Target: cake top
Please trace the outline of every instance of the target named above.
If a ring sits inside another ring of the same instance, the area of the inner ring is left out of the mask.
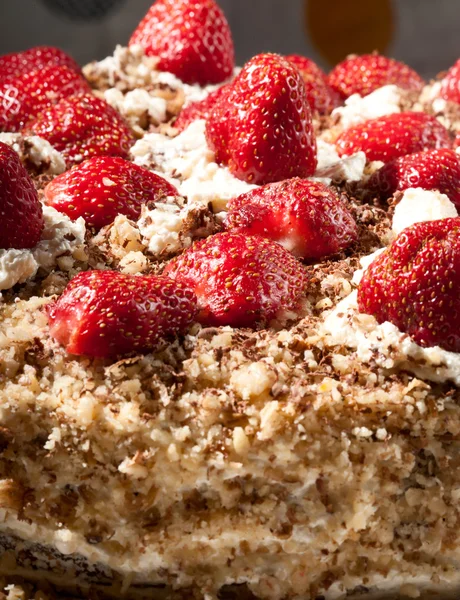
[[[374,54],[348,57],[327,75],[308,57],[262,53],[235,70],[233,42],[226,18],[213,0],[157,0],[134,32],[127,48],[117,47],[114,56],[81,69],[62,51],[45,46],[0,58],[0,83],[9,94],[15,89],[15,104],[1,108],[0,160],[3,165],[0,200],[4,217],[0,226],[0,281],[7,318],[14,299],[28,313],[30,303],[39,307],[43,319],[42,344],[67,365],[84,365],[92,374],[121,360],[144,361],[170,350],[186,361],[213,337],[225,336],[231,352],[239,352],[239,340],[265,349],[254,353],[255,364],[265,364],[273,340],[304,340],[306,354],[344,345],[352,369],[380,366],[356,354],[380,328],[391,327],[399,342],[381,353],[401,356],[415,374],[432,351],[445,358],[427,379],[447,383],[460,377],[452,369],[458,350],[455,319],[458,291],[456,230],[460,165],[456,150],[459,108],[455,91],[458,81],[456,65],[439,81],[426,84],[414,70],[399,61]],[[361,331],[362,320],[372,323],[371,331]],[[358,283],[361,260],[367,265]],[[39,83],[45,77],[48,86],[46,94]]]

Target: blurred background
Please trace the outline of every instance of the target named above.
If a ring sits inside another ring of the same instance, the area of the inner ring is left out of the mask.
[[[375,49],[406,62],[428,79],[451,66],[460,56],[460,44],[458,33],[460,14],[460,0],[219,0],[231,25],[235,40],[238,65],[261,51],[306,54],[327,69],[351,52],[369,52]],[[0,37],[0,54],[21,50],[40,44],[56,45],[69,52],[82,64],[111,54],[116,43],[126,44],[130,35],[151,4],[152,0],[1,0]]]

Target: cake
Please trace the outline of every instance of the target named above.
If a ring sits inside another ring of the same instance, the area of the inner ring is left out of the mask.
[[[0,87],[18,90],[18,105],[1,108],[0,243],[0,582],[6,600],[65,597],[313,599],[459,597],[460,409],[460,347],[457,340],[459,163],[457,151],[460,109],[458,66],[428,85],[405,64],[375,54],[348,58],[327,76],[308,58],[263,54],[236,70],[229,26],[214,0],[157,0],[126,47],[117,47],[113,56],[80,69],[64,53],[46,47],[0,58]],[[35,85],[45,66],[52,66],[70,85],[45,96]]]

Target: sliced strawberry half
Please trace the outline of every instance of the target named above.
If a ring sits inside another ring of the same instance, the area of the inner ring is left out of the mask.
[[[396,113],[370,120],[347,129],[336,139],[336,149],[341,156],[353,154],[362,150],[366,155],[368,161],[381,161],[386,162],[395,158],[409,154],[430,149],[451,147],[452,143],[447,129],[433,116],[420,112],[404,112]]]
[[[446,75],[443,79],[441,85],[440,96],[446,100],[456,103],[460,104],[460,58],[449,70]]]
[[[297,178],[257,188],[230,201],[224,227],[229,230],[248,235],[260,235],[276,241],[299,258],[315,259],[339,252],[357,240],[357,226],[354,218],[333,189],[319,182]]]
[[[141,45],[148,56],[159,56],[158,70],[171,72],[186,83],[203,85],[223,82],[232,75],[234,67],[234,48],[230,28],[224,14],[214,0],[157,0],[152,6],[131,37],[129,45]]]
[[[182,131],[188,127],[193,121],[201,119],[208,119],[213,108],[228,91],[229,87],[228,85],[219,87],[202,100],[191,104],[182,110],[174,124],[175,129]]]
[[[135,140],[131,130],[119,113],[106,102],[90,94],[67,97],[42,113],[23,130],[24,135],[37,135],[47,140],[50,144],[64,155],[68,166],[79,163],[94,156],[119,156],[124,158],[128,157],[130,147],[134,144]]]
[[[293,54],[285,57],[300,71],[306,87],[308,101],[312,110],[317,112],[321,115],[325,115],[330,114],[332,110],[341,104],[341,96],[329,85],[327,76],[315,62],[310,59],[300,55]]]
[[[426,151],[412,154],[397,158],[387,163],[372,175],[366,185],[369,190],[384,199],[388,199],[397,191],[403,191],[409,188],[422,188],[426,190],[438,190],[448,196],[453,203],[460,207],[460,156],[451,149],[445,148]]]
[[[358,290],[359,311],[375,316],[379,323],[389,321],[408,334],[420,345],[426,347],[439,346],[449,351],[460,352],[460,218],[449,218],[440,220],[418,223],[405,229],[396,239],[371,265],[365,273]]]
[[[71,95],[91,92],[90,87],[80,74],[66,66],[52,65],[39,70],[31,71],[17,77],[9,79],[0,84],[0,130],[14,132],[18,131],[29,121],[35,117],[42,111],[56,103],[61,99]]]
[[[202,324],[214,326],[225,325],[236,327],[253,327],[259,324],[266,324],[285,310],[289,311],[295,309],[307,283],[307,274],[302,264],[276,242],[257,236],[249,236],[238,233],[226,232],[217,234],[197,243],[167,265],[164,273],[194,290],[197,297],[200,310],[198,319]]]
[[[97,230],[112,222],[119,213],[135,220],[139,217],[142,205],[169,196],[179,195],[177,189],[161,177],[144,168],[118,157],[94,157],[57,177],[45,188],[45,201],[49,205],[73,219],[83,217],[89,227]]]
[[[307,177],[313,174],[317,165],[316,142],[311,117],[311,111],[307,98],[305,85],[299,71],[283,57],[273,54],[262,54],[248,62],[223,96],[213,108],[207,122],[206,134],[209,145],[216,155],[217,162],[228,165],[229,169],[236,177],[250,183],[263,184],[294,177]]]
[[[352,55],[337,65],[330,73],[328,77],[329,84],[345,99],[355,93],[365,96],[385,85],[393,84],[403,89],[418,91],[423,87],[424,81],[415,71],[403,62],[374,53],[362,55]]]
[[[177,335],[185,331],[192,322],[196,313],[196,299],[192,291],[166,277],[156,276],[134,276],[112,271],[91,271],[81,273],[73,278],[57,301],[49,307],[49,326],[51,336],[65,347],[66,351],[71,354],[105,358],[111,358],[132,353],[141,353],[153,350],[168,337]]]
[[[25,51],[7,54],[0,56],[0,81],[17,77],[34,70],[40,70],[50,66],[65,66],[80,74],[81,74],[81,69],[74,59],[62,50],[58,48],[50,46],[37,46]]]
[[[19,249],[35,247],[40,240],[43,224],[42,206],[39,200],[33,181],[22,164],[17,153],[5,144],[0,142],[0,249],[7,249],[14,248]]]

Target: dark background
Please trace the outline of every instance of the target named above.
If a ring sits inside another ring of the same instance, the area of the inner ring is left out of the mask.
[[[388,54],[405,61],[427,78],[447,68],[460,56],[460,0],[220,0],[232,27],[237,50],[237,62],[241,64],[256,53],[269,50],[284,53],[305,53],[326,68],[344,54],[356,51],[370,51],[376,47]],[[58,45],[69,52],[82,63],[111,54],[116,43],[126,44],[131,33],[150,5],[152,0],[0,0],[0,54],[16,51],[40,44]],[[117,6],[103,19],[96,21],[71,20],[58,12],[59,7],[65,4],[89,15],[97,2],[101,6],[106,2],[118,2]]]

